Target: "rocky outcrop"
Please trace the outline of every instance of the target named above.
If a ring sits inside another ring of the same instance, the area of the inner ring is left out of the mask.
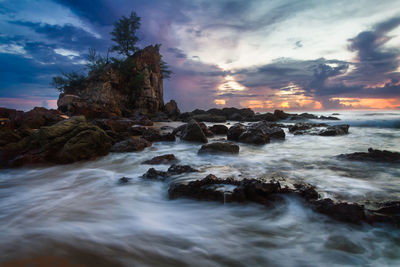
[[[4,167],[13,167],[25,164],[48,163],[69,163],[77,161],[90,159],[98,156],[102,156],[108,154],[110,150],[112,141],[105,132],[96,126],[86,122],[86,119],[82,116],[77,116],[60,122],[51,126],[44,126],[18,142],[7,145],[3,148],[1,155],[1,162]]]
[[[271,138],[278,139],[285,139],[285,132],[281,128],[269,123],[265,121],[261,121],[256,123],[250,124],[249,126],[245,126],[242,124],[236,124],[229,128],[227,135],[227,140],[235,141],[252,144],[261,145],[269,143]]]
[[[171,118],[176,118],[180,115],[180,111],[177,104],[175,100],[170,100],[164,107],[164,111],[167,116]]]
[[[239,152],[239,146],[235,144],[228,142],[214,142],[202,146],[198,152],[200,154],[238,154]]]
[[[130,117],[134,110],[141,110],[145,113],[154,113],[163,110],[164,106],[163,99],[163,85],[162,74],[160,68],[161,57],[159,51],[159,46],[149,46],[139,51],[132,56],[128,58],[119,67],[109,64],[102,73],[89,75],[85,81],[84,85],[79,88],[70,88],[60,95],[57,103],[59,110],[69,115],[84,115],[88,118],[94,118],[116,116]]]
[[[398,152],[393,152],[385,150],[379,150],[371,148],[370,149],[369,147],[368,152],[357,152],[349,154],[342,154],[337,157],[339,158],[348,160],[359,161],[368,161],[379,162],[396,163],[400,163],[400,153]]]
[[[305,135],[305,134],[309,135],[330,136],[335,136],[348,134],[348,131],[350,126],[346,124],[330,126],[326,124],[322,123],[323,124],[309,123],[297,123],[294,125],[289,127],[289,132],[293,133],[295,135]]]

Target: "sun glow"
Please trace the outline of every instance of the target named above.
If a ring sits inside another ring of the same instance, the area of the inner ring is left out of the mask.
[[[365,99],[359,98],[332,98],[332,100],[339,100],[339,103],[343,105],[344,107],[355,108],[365,108],[380,109],[384,109],[399,108],[400,106],[400,99],[393,98],[389,99],[375,98],[363,98]]]
[[[226,104],[226,100],[222,99],[215,99],[214,102],[216,105],[225,105]]]
[[[224,77],[225,79],[225,81],[217,88],[221,91],[241,91],[246,90],[246,87],[237,82],[233,76],[227,75],[229,76]]]

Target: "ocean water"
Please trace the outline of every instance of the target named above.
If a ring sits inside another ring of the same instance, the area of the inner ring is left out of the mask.
[[[285,197],[284,201],[268,207],[256,204],[225,204],[184,199],[169,200],[167,192],[170,183],[181,180],[193,180],[202,178],[211,173],[219,177],[257,178],[279,173],[294,181],[300,180],[315,185],[323,196],[339,200],[354,201],[373,206],[375,201],[400,200],[400,166],[395,164],[346,161],[335,158],[337,154],[365,151],[370,147],[400,152],[400,111],[378,112],[370,111],[340,112],[341,121],[326,121],[330,124],[347,123],[351,125],[349,135],[332,137],[312,136],[294,136],[286,131],[286,140],[273,142],[263,146],[240,144],[240,154],[235,156],[197,155],[200,145],[181,141],[156,143],[142,152],[114,154],[92,161],[60,166],[0,170],[0,262],[12,262],[18,259],[46,256],[57,256],[90,266],[342,266],[400,266],[400,230],[387,225],[353,225],[337,222],[323,215],[315,213],[294,197]],[[172,152],[180,160],[179,164],[187,164],[199,169],[199,173],[182,174],[163,182],[145,180],[139,177],[151,167],[165,171],[169,165],[152,166],[140,164],[144,160]],[[131,183],[124,185],[118,184],[118,179],[124,176],[132,178]]]

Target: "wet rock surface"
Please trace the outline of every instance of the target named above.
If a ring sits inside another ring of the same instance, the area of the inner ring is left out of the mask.
[[[371,148],[370,149],[369,147],[368,152],[358,152],[347,154],[342,154],[336,157],[343,159],[357,161],[368,161],[379,162],[396,163],[400,163],[400,153],[398,152],[393,152],[385,150],[379,150]]]
[[[235,144],[228,142],[214,142],[202,146],[198,152],[200,154],[238,154],[239,152],[239,146]]]
[[[271,138],[274,139],[285,139],[285,133],[283,129],[275,125],[265,121],[261,121],[256,123],[253,123],[248,126],[238,123],[229,128],[227,135],[228,140],[241,142],[251,144],[261,145],[269,143]]]
[[[180,128],[181,130],[181,134],[180,136],[181,140],[189,141],[194,142],[207,143],[208,141],[202,129],[199,124],[196,121],[192,120],[190,122],[184,125]]]
[[[289,126],[289,132],[293,133],[295,135],[310,135],[329,136],[333,136],[344,135],[349,133],[349,128],[350,126],[346,124],[330,126],[326,124],[322,123],[296,123],[295,125],[291,126]]]
[[[224,125],[218,124],[214,125],[210,127],[209,126],[209,130],[215,134],[216,135],[226,135],[228,131],[228,127]]]
[[[174,164],[170,166],[166,172],[164,171],[159,171],[153,168],[150,168],[142,177],[147,179],[162,180],[162,181],[171,176],[186,173],[198,172],[198,170],[191,167],[192,166],[186,165],[176,165]]]

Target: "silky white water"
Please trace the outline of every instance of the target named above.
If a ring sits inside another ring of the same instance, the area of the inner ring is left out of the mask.
[[[328,121],[329,124],[347,123],[351,125],[349,135],[332,137],[314,136],[294,136],[286,130],[286,140],[273,142],[263,146],[240,144],[240,154],[235,156],[197,155],[200,145],[181,141],[153,143],[153,146],[141,152],[114,154],[92,161],[60,166],[0,170],[0,262],[45,255],[58,255],[96,266],[122,265],[127,266],[340,266],[352,265],[373,266],[400,266],[400,230],[386,225],[351,225],[338,222],[312,211],[296,198],[286,197],[284,201],[267,207],[256,204],[240,204],[204,202],[189,199],[169,200],[167,192],[170,183],[177,180],[191,180],[203,178],[211,173],[219,177],[256,178],[278,172],[292,180],[300,180],[315,185],[322,196],[338,200],[355,201],[373,206],[374,202],[390,200],[400,200],[400,166],[395,164],[346,161],[335,158],[339,153],[366,152],[369,147],[400,152],[400,112],[340,112],[341,121]],[[164,182],[148,180],[139,177],[151,167],[165,171],[170,165],[149,166],[140,163],[146,159],[172,152],[179,160],[179,164],[190,165],[202,171],[175,176]],[[123,176],[132,178],[129,184],[120,185],[117,180]]]

